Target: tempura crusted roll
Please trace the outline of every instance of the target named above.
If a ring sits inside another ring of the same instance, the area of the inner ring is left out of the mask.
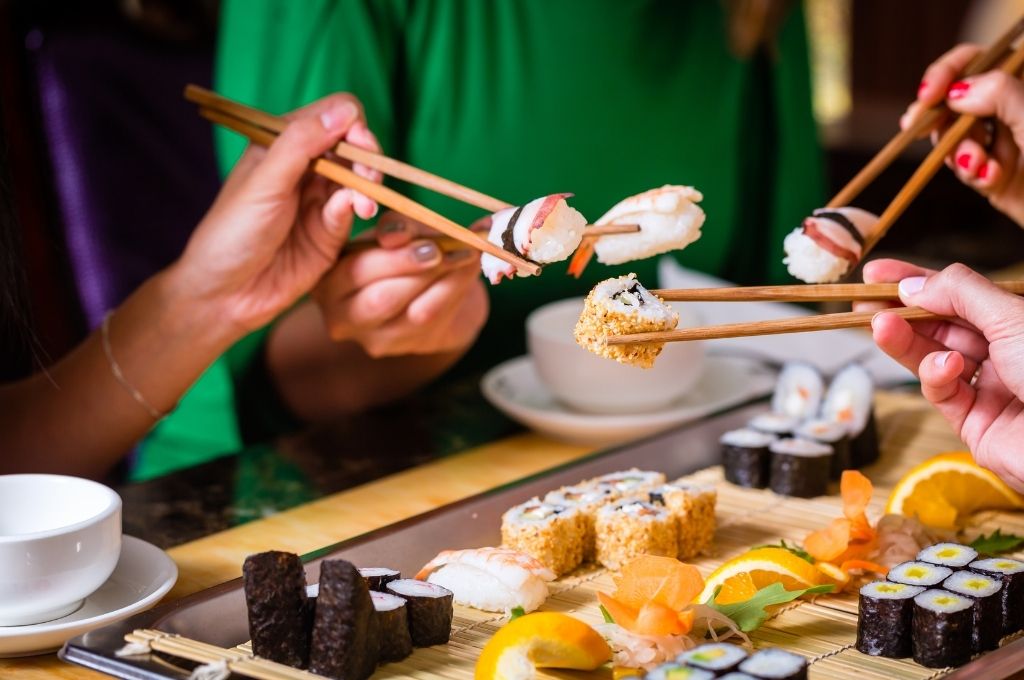
[[[378,646],[375,623],[375,609],[366,583],[355,566],[344,560],[326,560],[321,563],[318,596],[310,652],[310,671],[327,677],[345,680],[365,680],[376,670]]]
[[[568,205],[565,200],[574,194],[562,193],[541,197],[521,206],[504,209],[492,215],[488,240],[515,255],[523,257],[537,264],[544,264],[565,260],[580,245],[587,220],[577,211]],[[492,284],[500,283],[503,278],[513,278],[517,272],[514,266],[486,252],[481,259],[481,267],[484,274]]]
[[[365,567],[359,569],[360,574],[366,580],[368,588],[372,591],[384,592],[386,584],[394,580],[401,579],[400,571],[384,567]]]
[[[1002,581],[995,577],[966,570],[954,573],[943,582],[943,587],[951,592],[964,596],[972,600],[972,626],[971,639],[973,652],[978,653],[998,648],[1002,634]]]
[[[1003,635],[1008,635],[1024,629],[1024,562],[1008,558],[990,558],[976,561],[969,564],[970,569],[980,573],[997,577],[1002,581],[1002,612],[1003,622],[1002,629]]]
[[[948,567],[917,561],[908,561],[892,567],[887,574],[887,579],[891,582],[926,587],[938,586],[953,573]]]
[[[601,488],[610,488],[621,496],[643,494],[666,482],[666,477],[664,473],[654,471],[640,470],[635,467],[627,470],[609,473],[590,480],[586,483]]]
[[[716,527],[715,510],[717,493],[713,486],[697,485],[679,480],[672,483],[661,486],[649,492],[649,499],[652,504],[661,505],[668,509],[677,524],[677,557],[681,560],[689,559],[705,551],[713,542]]]
[[[972,599],[941,589],[929,589],[914,597],[912,648],[914,661],[926,667],[935,668],[963,665],[971,658]]]
[[[759,678],[777,680],[806,680],[808,672],[808,664],[805,657],[777,648],[765,648],[756,652],[740,664],[739,671]]]
[[[945,542],[927,547],[920,551],[916,558],[917,561],[944,566],[954,571],[966,568],[969,564],[977,559],[978,555],[977,551],[969,546],[955,543]]]
[[[575,327],[574,336],[577,343],[597,355],[615,360],[622,364],[650,368],[663,348],[664,343],[635,343],[609,346],[606,341],[608,336],[675,329],[678,324],[679,317],[670,307],[640,284],[633,273],[626,276],[605,280],[593,288],[586,298],[583,311]]]
[[[414,646],[423,647],[447,643],[450,637],[453,614],[453,592],[439,585],[412,579],[400,579],[389,583],[386,587],[389,593],[403,598],[406,602],[411,638]]]
[[[598,561],[607,568],[616,569],[629,560],[644,554],[675,557],[678,551],[677,529],[675,520],[666,509],[638,499],[625,499],[601,508],[598,512],[596,523],[596,556]]]
[[[704,198],[694,187],[666,185],[624,199],[607,211],[595,224],[638,224],[641,230],[635,233],[608,235],[596,239],[594,249],[598,260],[604,264],[613,265],[650,257],[673,250],[681,249],[700,238],[700,229],[705,220],[704,211],[696,204]]]
[[[814,441],[830,446],[833,452],[831,463],[830,477],[834,481],[841,479],[842,471],[853,468],[850,453],[850,443],[847,428],[838,423],[823,419],[812,419],[801,424],[796,430],[797,437]]]
[[[502,542],[505,546],[531,555],[559,576],[566,574],[576,569],[582,563],[586,530],[586,520],[581,513],[566,506],[550,503],[534,498],[503,513],[501,530]]]
[[[596,546],[596,538],[595,525],[597,510],[604,505],[620,498],[622,494],[609,485],[584,484],[566,487],[548,493],[544,498],[545,502],[577,510],[583,522],[583,543],[582,558],[584,562],[594,561]]]
[[[880,453],[876,421],[874,411],[874,382],[870,374],[862,365],[854,363],[842,368],[832,380],[826,393],[822,407],[822,418],[840,423],[846,427],[850,438],[850,461],[853,468],[862,468],[877,461]]]
[[[304,569],[298,556],[287,552],[269,551],[246,557],[243,566],[244,590],[248,612],[249,632],[254,655],[297,668],[307,667],[310,642],[309,611]]]
[[[857,650],[865,654],[893,658],[909,657],[912,652],[912,630],[913,598],[925,590],[923,587],[885,581],[875,581],[862,587],[859,592],[858,620],[856,646]]]
[[[777,436],[749,428],[727,431],[720,439],[723,466],[725,479],[731,483],[747,488],[764,488],[768,486],[770,469],[770,445],[777,440]]]
[[[374,606],[378,641],[378,657],[381,662],[396,661],[401,660],[411,655],[413,648],[409,626],[406,602],[404,598],[388,593],[371,591],[370,595]]]
[[[773,412],[793,417],[800,421],[812,418],[817,415],[825,390],[824,378],[819,370],[810,364],[800,361],[788,361],[783,365],[773,395],[771,406]]]
[[[792,276],[808,283],[822,283],[835,282],[857,266],[862,256],[865,243],[877,227],[878,217],[864,210],[853,207],[839,207],[815,210],[812,216],[804,220],[803,224],[785,237],[783,246],[786,254],[783,261]]]
[[[770,479],[770,489],[780,495],[809,498],[827,494],[832,462],[832,448],[827,445],[803,439],[780,439],[770,445],[771,458]]]
[[[720,675],[736,670],[740,664],[748,657],[748,652],[738,645],[726,643],[705,643],[679,655],[677,661],[692,667],[704,670]]]

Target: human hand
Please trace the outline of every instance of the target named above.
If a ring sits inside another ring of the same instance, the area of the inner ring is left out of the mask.
[[[328,332],[333,341],[354,340],[372,357],[463,351],[475,339],[488,316],[488,297],[479,274],[479,253],[466,248],[443,254],[435,242],[421,237],[432,232],[409,218],[390,211],[382,216],[376,227],[376,237],[380,247],[344,256],[313,290],[313,298],[319,305]]]
[[[880,348],[920,377],[923,394],[951,424],[981,465],[993,471],[1018,491],[1024,492],[1024,456],[1019,455],[1024,430],[1024,300],[1000,289],[979,274],[958,263],[938,273],[895,260],[875,260],[864,266],[865,282],[899,282],[901,301],[949,317],[950,321],[909,322],[893,314],[879,313],[872,321],[873,338]]]
[[[979,46],[966,44],[955,47],[929,66],[919,87],[916,101],[912,103],[900,121],[904,129],[911,125],[929,108],[943,100],[953,112],[995,118],[994,129],[986,130],[984,125],[978,124],[945,160],[961,181],[988,198],[992,205],[1024,227],[1024,164],[1021,157],[1021,149],[1024,145],[1024,82],[999,70],[957,80],[958,76],[972,59],[983,50]],[[934,141],[952,119],[948,115],[932,133]]]

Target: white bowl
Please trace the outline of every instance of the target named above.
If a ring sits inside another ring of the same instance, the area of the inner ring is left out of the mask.
[[[628,366],[595,355],[579,346],[574,340],[573,330],[583,308],[583,299],[572,298],[547,304],[532,312],[526,322],[528,347],[541,379],[554,396],[572,408],[583,412],[605,414],[641,413],[664,409],[685,395],[698,381],[703,370],[704,348],[701,342],[683,342],[667,343],[651,369]],[[674,308],[680,315],[680,327],[697,325],[699,321],[693,312],[680,305]]]
[[[24,474],[0,476],[0,626],[29,625],[59,618],[74,611],[109,578],[117,563],[121,549],[121,499],[113,490],[99,483],[79,478],[55,475]]]

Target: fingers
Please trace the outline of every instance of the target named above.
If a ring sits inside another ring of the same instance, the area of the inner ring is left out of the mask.
[[[417,275],[435,269],[442,261],[443,255],[435,242],[425,239],[421,239],[412,242],[401,248],[393,249],[375,248],[342,258],[338,265],[329,273],[324,285],[329,288],[333,299],[339,299],[349,296],[358,290],[378,281],[391,278]]]
[[[948,51],[926,69],[918,89],[916,100],[910,106],[900,120],[901,129],[906,129],[914,124],[926,112],[944,99],[950,86],[959,77],[970,61],[982,50],[979,46],[968,44],[961,44]]]
[[[914,276],[924,276],[935,272],[901,260],[884,258],[870,261],[865,264],[862,271],[864,283],[897,283],[902,279]],[[878,311],[902,305],[897,301],[892,302],[858,302],[853,305],[853,311]]]
[[[394,211],[388,211],[379,219],[375,229],[375,234],[381,247],[387,249],[395,249],[405,246],[419,234],[418,223]]]
[[[872,334],[877,345],[887,354],[909,370],[916,373],[922,361],[931,353],[947,351],[953,348],[970,357],[964,359],[963,374],[965,379],[970,379],[987,350],[987,343],[975,333],[971,338],[969,330],[946,323],[938,323],[922,328],[913,326],[904,319],[894,314],[881,312],[872,319]],[[944,338],[945,342],[936,339],[932,334]]]
[[[336,253],[340,249],[350,232],[353,221],[353,205],[355,193],[350,189],[343,188],[335,191],[323,206],[322,213],[322,222],[328,235],[337,242],[332,250]]]
[[[376,137],[369,129],[364,120],[359,120],[354,123],[346,136],[346,141],[356,146],[379,153],[381,149]],[[374,218],[379,210],[376,202],[360,193],[356,193],[354,203],[356,214],[363,219],[368,220]],[[356,162],[353,166],[353,171],[365,178],[378,183],[382,181],[382,174],[378,171]]]
[[[936,351],[925,356],[920,363],[918,370],[923,396],[936,407],[951,424],[957,432],[961,432],[975,402],[976,392],[964,377],[965,362],[963,357],[956,351]]]
[[[994,116],[1006,125],[1019,146],[1024,144],[1024,83],[1012,76],[1000,71],[992,71],[984,74],[964,79],[955,83],[950,90],[947,103],[953,111],[973,114],[981,117]]]

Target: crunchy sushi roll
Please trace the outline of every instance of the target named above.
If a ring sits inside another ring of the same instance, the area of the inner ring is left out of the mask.
[[[574,330],[574,338],[579,345],[600,356],[616,360],[622,364],[650,368],[662,350],[664,343],[636,343],[617,345],[608,345],[607,336],[644,332],[669,330],[677,328],[679,317],[668,305],[641,285],[634,274],[606,280],[596,285],[587,296],[583,310]]]
[[[503,514],[501,532],[503,545],[532,556],[560,576],[575,570],[582,563],[586,528],[586,521],[582,513],[569,507],[545,502],[535,498],[510,509]]]
[[[1003,635],[1008,635],[1024,629],[1024,562],[1008,558],[990,558],[972,562],[969,566],[971,570],[998,578],[1002,581],[1002,612],[1003,622],[1002,629]]]
[[[408,616],[411,639],[415,646],[424,647],[447,643],[450,637],[453,614],[453,592],[437,584],[411,579],[401,579],[388,583],[386,587],[389,593],[405,599]]]
[[[827,494],[832,464],[832,448],[827,445],[805,439],[781,439],[770,444],[771,462],[769,484],[772,491],[780,495],[809,498]]]
[[[935,544],[920,551],[916,558],[917,561],[929,563],[947,567],[954,571],[965,568],[978,557],[977,551],[968,546],[949,542]]]
[[[808,662],[803,656],[780,649],[774,648],[765,648],[756,652],[740,664],[739,671],[751,675],[756,678],[778,680],[806,680],[808,671]]]
[[[626,499],[604,507],[598,511],[596,523],[596,558],[605,568],[616,569],[631,559],[645,554],[672,557],[678,554],[677,526],[674,518],[665,508],[637,499]]]
[[[873,233],[878,221],[878,216],[853,206],[817,209],[802,225],[786,236],[783,245],[786,255],[783,261],[791,275],[807,283],[825,283],[837,281],[859,264],[865,242]]]
[[[326,560],[321,563],[318,596],[310,652],[310,671],[327,677],[348,680],[362,680],[369,677],[376,670],[378,648],[374,605],[365,581],[353,564],[343,560]]]
[[[413,652],[413,646],[408,621],[406,602],[403,598],[389,593],[370,591],[375,613],[375,626],[377,631],[378,645],[378,657],[381,662],[397,661],[408,657]]]
[[[943,587],[951,592],[973,599],[972,612],[972,652],[978,653],[996,649],[1002,636],[1002,581],[996,577],[969,571],[960,571],[953,574],[943,582]]]
[[[644,676],[644,680],[711,680],[715,677],[713,673],[702,669],[686,666],[677,661],[665,663],[652,669]]]
[[[585,483],[601,488],[610,488],[621,496],[641,494],[645,493],[656,487],[666,483],[666,477],[664,473],[653,471],[646,471],[632,468],[628,470],[610,473],[590,480]]]
[[[401,574],[398,570],[382,567],[367,567],[363,568],[359,568],[359,573],[365,580],[370,591],[384,592],[386,584],[390,582],[401,578]]]
[[[791,361],[785,363],[780,373],[772,399],[771,406],[773,412],[793,417],[801,421],[815,417],[818,412],[825,389],[824,379],[820,371],[812,365],[803,362]]]
[[[310,634],[309,620],[311,611],[306,586],[305,572],[300,558],[294,554],[277,551],[270,551],[248,556],[243,563],[243,579],[253,653],[260,657],[297,668],[305,668],[308,661]]]
[[[777,436],[750,428],[743,428],[726,432],[720,439],[722,462],[725,478],[729,482],[744,488],[764,488],[768,486],[770,467],[770,445],[777,440]]]
[[[772,412],[766,412],[756,416],[749,421],[748,426],[751,429],[768,434],[771,434],[778,438],[789,438],[793,436],[800,423],[800,419],[794,416]]]
[[[649,499],[652,504],[665,506],[674,518],[677,526],[677,557],[681,560],[689,559],[705,551],[713,542],[716,527],[715,508],[718,494],[713,487],[692,484],[680,481],[661,486],[649,492]]]
[[[582,559],[585,563],[594,560],[596,545],[595,522],[598,509],[607,503],[615,501],[621,497],[621,493],[608,485],[583,484],[564,488],[550,492],[543,498],[545,502],[575,510],[580,514],[583,524],[583,542]]]
[[[926,587],[925,588],[937,586],[952,574],[952,570],[947,567],[940,566],[918,561],[912,561],[899,564],[891,568],[886,575],[889,582]]]
[[[874,411],[874,381],[866,369],[859,364],[850,364],[838,372],[831,382],[825,396],[822,408],[822,418],[840,423],[847,427],[850,440],[850,461],[854,468],[864,467],[877,461],[879,456],[879,441]]]
[[[492,215],[488,240],[507,251],[538,264],[546,264],[567,259],[580,244],[583,236],[586,220],[581,214],[566,203],[565,199],[572,196],[569,192],[541,197],[522,206],[509,208],[497,212]],[[481,266],[484,276],[493,284],[500,283],[503,278],[513,278],[517,272],[515,266],[485,252],[481,259]]]
[[[961,665],[969,660],[972,654],[972,599],[941,589],[929,589],[914,597],[914,611],[912,621],[912,654],[914,661],[926,667],[937,668]]]
[[[595,224],[639,224],[641,231],[634,233],[602,236],[595,241],[594,248],[598,261],[608,265],[619,264],[681,249],[700,238],[700,230],[705,220],[705,212],[696,204],[704,198],[694,187],[665,185],[624,199],[607,211]]]
[[[676,661],[692,667],[699,668],[720,675],[737,669],[741,662],[748,657],[747,651],[737,645],[725,643],[705,643],[678,656]]]
[[[852,469],[850,453],[850,443],[847,428],[840,424],[832,421],[821,419],[813,419],[803,423],[797,428],[795,433],[797,437],[814,441],[830,446],[833,451],[830,476],[833,481],[840,480],[843,470]]]
[[[455,601],[463,605],[487,611],[506,612],[520,606],[527,612],[537,609],[548,596],[547,583],[556,578],[554,573],[530,555],[506,548],[489,548],[484,548],[450,551],[443,551],[420,570],[416,578],[441,585],[454,593]]]
[[[900,658],[909,657],[912,653],[912,630],[913,598],[925,591],[923,587],[885,581],[875,581],[860,588],[859,599],[856,649],[864,654],[892,658]]]

